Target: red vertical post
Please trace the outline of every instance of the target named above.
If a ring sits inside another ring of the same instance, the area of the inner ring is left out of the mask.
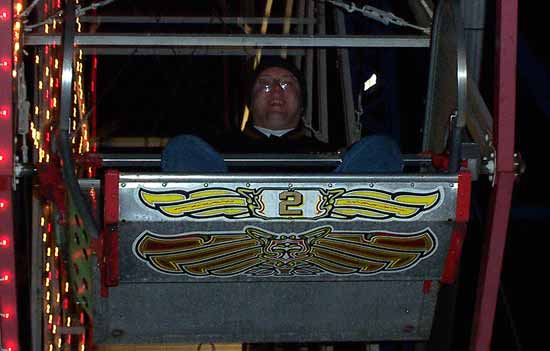
[[[15,76],[12,72],[14,68],[14,36],[13,27],[14,5],[11,0],[0,0],[0,349],[19,351],[18,334],[18,321],[16,291],[16,272],[15,265],[14,236],[12,191],[13,177],[13,156],[14,152],[13,141],[14,112],[13,107],[13,88],[12,81]]]
[[[504,251],[506,240],[514,179],[514,130],[516,94],[517,21],[518,15],[518,0],[496,0],[496,41],[495,60],[496,74],[495,99],[494,104],[496,159],[495,182],[490,201],[490,212],[482,254],[481,268],[478,285],[470,349],[478,351],[490,349]]]

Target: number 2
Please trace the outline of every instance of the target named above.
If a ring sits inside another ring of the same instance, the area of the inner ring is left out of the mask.
[[[303,203],[303,196],[300,192],[294,191],[284,191],[279,194],[279,198],[281,201],[279,205],[279,215],[284,216],[302,216],[304,212],[300,209],[292,208],[290,207],[301,206]]]

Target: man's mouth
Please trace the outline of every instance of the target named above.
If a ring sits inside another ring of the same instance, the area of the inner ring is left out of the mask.
[[[269,100],[269,105],[275,107],[283,106],[284,102],[281,100],[271,100],[270,102]]]

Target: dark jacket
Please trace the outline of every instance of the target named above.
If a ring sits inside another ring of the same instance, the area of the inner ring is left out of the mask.
[[[253,127],[248,127],[242,132],[231,133],[207,140],[218,152],[226,153],[279,153],[283,154],[302,153],[313,153],[330,152],[328,145],[305,135],[303,127],[291,131],[279,137],[273,135],[268,137],[264,134]]]

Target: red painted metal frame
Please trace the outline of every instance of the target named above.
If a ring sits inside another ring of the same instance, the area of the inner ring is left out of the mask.
[[[13,43],[12,23],[13,13],[12,1],[6,0],[0,0],[0,10],[8,16],[0,18],[0,61],[7,63],[0,68],[0,108],[3,112],[0,117],[0,237],[7,240],[7,246],[0,247],[0,276],[9,275],[9,281],[0,281],[0,312],[5,317],[0,317],[0,348],[15,351],[19,350],[16,281],[15,256],[14,245],[15,241],[13,204],[12,199],[13,169],[13,85],[12,79]],[[9,318],[5,318],[7,313]]]
[[[471,182],[472,180],[471,174],[467,171],[461,171],[458,176],[457,202],[455,219],[455,223],[445,264],[441,279],[442,283],[450,284],[454,283],[457,275],[463,244],[467,229],[467,225],[470,215]]]
[[[119,172],[115,170],[108,170],[105,175],[104,188],[104,197],[105,201],[104,208],[104,227],[101,235],[100,256],[100,265],[102,286],[101,291],[101,296],[108,297],[108,287],[118,286],[119,282],[119,236],[118,231],[119,209]]]
[[[481,269],[479,278],[474,316],[470,349],[480,351],[490,349],[504,251],[515,175],[514,170],[514,131],[516,91],[517,22],[518,18],[518,0],[497,0],[496,7],[497,30],[496,35],[496,84],[494,105],[495,127],[496,163],[495,182],[490,201],[490,215],[482,254]]]

